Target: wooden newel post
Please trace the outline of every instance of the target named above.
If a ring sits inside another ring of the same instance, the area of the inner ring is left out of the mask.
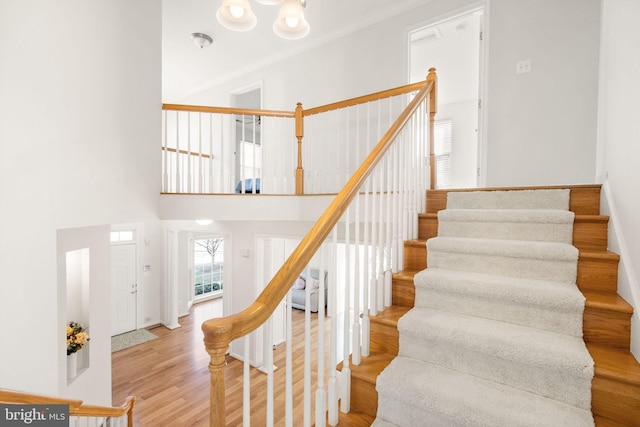
[[[208,366],[210,373],[210,421],[209,425],[212,427],[225,426],[225,384],[224,379],[226,364],[226,358],[225,356],[229,346],[229,340],[224,339],[224,332],[219,335],[211,331],[206,330],[206,321],[202,328],[205,336],[205,346],[207,351],[210,356],[210,362]]]
[[[297,144],[297,158],[296,179],[296,183],[295,194],[300,195],[304,194],[304,173],[302,165],[302,141],[304,134],[303,111],[302,104],[298,101],[295,111],[295,121]]]
[[[430,189],[435,189],[437,186],[437,182],[436,159],[434,143],[434,130],[435,116],[437,112],[437,77],[435,68],[430,68],[427,77],[427,81],[435,83],[429,95],[429,111],[430,115],[429,130],[429,151],[430,173]]]

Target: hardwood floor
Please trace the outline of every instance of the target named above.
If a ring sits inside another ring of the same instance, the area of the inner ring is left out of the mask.
[[[160,338],[112,354],[113,405],[120,405],[129,394],[137,398],[134,409],[134,426],[139,427],[186,426],[208,426],[209,404],[209,358],[204,348],[203,337],[200,327],[204,319],[221,316],[221,299],[193,305],[190,315],[179,318],[180,328],[173,330],[161,327],[150,330]],[[294,425],[303,425],[303,387],[302,374],[304,367],[304,311],[293,309],[292,313],[293,321],[293,378],[301,378],[293,384]],[[243,363],[228,355],[225,378],[226,384],[226,419],[229,426],[242,425],[242,379]],[[277,369],[274,374],[275,416],[275,425],[284,425],[285,390],[284,381],[286,344],[281,344],[274,350],[274,364],[283,369]],[[251,367],[251,399],[252,403],[251,426],[263,426],[266,410],[266,375]],[[315,390],[317,378],[317,326],[312,326],[312,379],[311,390]],[[341,417],[340,425],[369,425],[371,420],[367,419],[362,423],[352,424]],[[329,361],[328,354],[325,360],[325,382],[329,377]],[[317,314],[311,313],[312,325],[316,325]],[[311,406],[315,407],[315,396],[312,391]]]

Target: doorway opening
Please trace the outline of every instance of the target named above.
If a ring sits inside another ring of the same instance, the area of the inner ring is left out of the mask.
[[[480,176],[479,160],[481,137],[481,88],[483,53],[482,45],[483,41],[484,11],[480,8],[433,23],[421,26],[409,31],[409,78],[411,83],[425,80],[429,67],[435,67],[438,74],[438,111],[436,117],[436,126],[440,125],[441,129],[448,128],[447,132],[437,132],[435,137],[436,157],[442,160],[438,162],[438,188],[462,188],[477,187]],[[439,140],[440,136],[448,136],[448,141]]]
[[[261,116],[240,114],[235,116],[235,165],[236,193],[251,193],[256,194],[261,192],[262,164],[262,147]],[[262,109],[262,87],[260,82],[232,92],[232,105],[237,108],[257,110]]]
[[[137,273],[137,248],[135,238],[135,230],[112,231],[110,236],[111,242],[111,336],[117,335],[137,329],[138,282]]]

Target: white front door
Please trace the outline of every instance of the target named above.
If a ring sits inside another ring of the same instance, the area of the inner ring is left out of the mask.
[[[136,329],[136,314],[137,294],[136,271],[136,244],[111,245],[111,270],[112,292],[112,336],[131,331]]]

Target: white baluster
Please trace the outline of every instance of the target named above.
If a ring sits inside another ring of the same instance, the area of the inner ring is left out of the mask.
[[[250,427],[250,414],[251,410],[250,393],[250,334],[245,335],[243,342],[244,349],[243,376],[243,427]]]
[[[287,293],[286,312],[286,352],[285,356],[286,358],[285,377],[286,375],[285,384],[285,423],[286,427],[293,427],[293,376],[292,372],[293,368],[292,353],[293,345],[292,322],[292,297],[291,290]]]
[[[246,190],[245,175],[245,169],[244,165],[245,155],[245,116],[243,113],[241,123],[241,137],[239,155],[240,155],[238,164],[240,165],[240,183],[241,194],[245,194]]]
[[[164,125],[163,152],[163,177],[162,192],[169,192],[169,183],[168,176],[169,172],[168,153],[168,113],[165,109],[163,112]]]
[[[186,155],[187,171],[187,192],[190,193],[192,192],[192,167],[191,162],[192,164],[191,157],[191,112],[187,112],[187,151]]]
[[[369,299],[370,277],[371,276],[370,261],[371,250],[370,245],[370,227],[373,226],[370,220],[371,208],[369,203],[371,190],[371,183],[374,177],[372,173],[364,184],[365,193],[364,198],[364,234],[363,245],[365,250],[364,257],[364,271],[363,294],[362,340],[362,355],[366,357],[370,355],[370,329],[369,308],[370,304]],[[370,123],[370,102],[367,103],[366,134],[366,155],[371,152]]]
[[[360,344],[360,305],[359,301],[360,295],[360,283],[361,279],[360,274],[360,225],[359,221],[360,215],[360,195],[356,193],[355,200],[355,222],[354,220],[355,232],[354,247],[355,253],[354,278],[353,282],[354,290],[353,313],[352,347],[352,365],[359,365],[361,353]]]
[[[332,237],[332,249],[330,263],[329,290],[328,288],[329,302],[328,306],[330,318],[330,377],[328,383],[328,424],[335,427],[338,423],[338,405],[339,397],[337,380],[336,376],[337,372],[336,368],[337,364],[337,287],[336,267],[337,247],[337,226],[333,228]]]
[[[377,193],[378,189],[377,184],[377,180],[379,173],[379,167],[376,167],[371,176],[371,182],[370,186],[372,190],[371,213],[372,217],[371,224],[371,251],[369,271],[369,279],[370,299],[368,303],[370,308],[371,315],[377,315],[377,259],[378,247],[377,242],[378,238],[378,234],[377,218],[379,213],[377,200],[379,196]]]
[[[386,200],[387,200],[386,209],[386,261],[384,275],[384,300],[385,307],[391,306],[392,294],[392,266],[393,254],[392,250],[393,236],[393,227],[392,206],[394,201],[393,196],[393,163],[392,150],[386,153],[387,175],[386,179],[387,183],[386,187],[388,190]],[[388,109],[388,124],[387,128],[390,128],[393,122],[393,107],[392,98],[389,98]]]
[[[384,234],[384,224],[387,219],[384,214],[384,204],[387,197],[385,193],[384,179],[385,177],[385,163],[383,158],[379,164],[379,208],[378,245],[378,260],[377,269],[378,273],[377,278],[376,301],[378,311],[384,311],[384,268],[385,264],[384,259],[385,255],[384,251],[385,251],[384,245],[385,241]]]
[[[213,121],[214,117],[212,113],[209,113],[209,153],[210,157],[209,158],[208,182],[208,186],[207,193],[214,193],[214,154],[213,131]]]
[[[175,190],[177,194],[181,192],[181,185],[180,164],[180,143],[179,124],[180,120],[179,119],[179,111],[176,111],[176,169],[176,186]]]
[[[263,358],[265,371],[267,375],[267,388],[266,411],[266,426],[271,427],[274,425],[274,377],[273,354],[273,330],[272,319],[271,317],[264,323],[264,353]]]
[[[266,321],[263,328],[263,368],[267,375],[267,388],[266,411],[266,426],[272,427],[274,423],[274,376],[273,353],[273,317],[271,316]],[[267,283],[273,276],[271,269],[273,264],[272,259],[272,245],[270,239],[265,239],[264,244],[264,279]]]
[[[311,427],[311,322],[310,313],[311,285],[312,279],[310,270],[307,266],[306,270],[305,303],[305,330],[304,353],[303,403],[303,421],[304,427]]]
[[[202,148],[202,114],[200,111],[198,114],[198,128],[199,126],[198,137],[199,144],[198,151],[198,174],[197,172],[198,180],[198,184],[197,193],[204,193],[204,177],[203,173]]]
[[[257,117],[254,114],[252,124],[252,169],[251,175],[252,183],[252,193],[256,195],[257,189],[257,179],[256,175],[257,165],[257,158],[256,153],[257,149],[256,132],[256,125]]]
[[[350,207],[348,207],[344,215],[345,231],[345,281],[344,304],[343,322],[344,326],[343,341],[343,366],[341,378],[341,411],[347,414],[350,410],[350,378],[351,374],[349,358],[349,353],[350,341],[349,337],[350,321],[349,317],[350,309],[350,285],[351,281],[350,268],[350,252],[351,248],[350,241],[350,220],[349,215]]]
[[[319,250],[320,262],[319,269],[318,310],[318,317],[317,321],[318,335],[318,345],[317,356],[318,360],[317,367],[317,383],[315,407],[315,427],[324,427],[326,424],[326,403],[327,395],[324,387],[325,379],[324,365],[325,359],[325,302],[325,290],[327,285],[326,281],[325,266],[325,244],[323,243]]]

